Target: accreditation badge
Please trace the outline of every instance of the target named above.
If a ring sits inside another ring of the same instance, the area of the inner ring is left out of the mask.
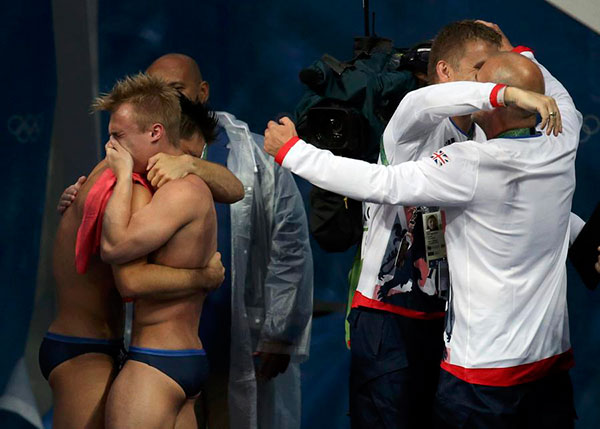
[[[424,240],[426,252],[426,259],[428,263],[441,259],[446,257],[446,246],[443,232],[441,211],[438,211],[423,213],[422,218],[423,222]]]

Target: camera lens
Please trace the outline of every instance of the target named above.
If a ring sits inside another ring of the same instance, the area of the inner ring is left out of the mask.
[[[330,128],[332,132],[334,135],[339,134],[341,134],[343,127],[343,125],[342,121],[337,118],[330,118],[329,120],[330,124]]]

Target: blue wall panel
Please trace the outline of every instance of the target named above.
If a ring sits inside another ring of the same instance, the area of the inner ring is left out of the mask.
[[[55,55],[53,37],[51,1],[24,0],[17,2],[1,2],[0,9],[2,20],[2,36],[0,40],[3,62],[0,72],[0,80],[3,84],[0,108],[0,142],[2,150],[2,179],[0,183],[0,194],[2,198],[2,208],[0,212],[1,245],[0,250],[0,295],[0,336],[5,347],[0,355],[0,391],[1,393],[17,359],[22,356],[27,338],[35,291],[40,239],[45,197],[47,169],[56,91]]]

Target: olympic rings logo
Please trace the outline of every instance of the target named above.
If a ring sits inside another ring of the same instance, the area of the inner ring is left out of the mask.
[[[583,123],[581,131],[580,140],[581,143],[585,143],[594,135],[600,132],[600,119],[595,115],[586,115],[583,119]]]
[[[43,119],[43,114],[29,114],[27,115],[13,115],[8,119],[7,124],[8,131],[21,143],[32,143],[36,141],[40,138]]]

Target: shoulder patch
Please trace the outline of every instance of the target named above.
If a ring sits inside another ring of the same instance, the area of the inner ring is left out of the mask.
[[[442,150],[438,150],[438,151],[433,153],[430,157],[438,166],[442,166],[450,162],[450,159],[446,153]]]

